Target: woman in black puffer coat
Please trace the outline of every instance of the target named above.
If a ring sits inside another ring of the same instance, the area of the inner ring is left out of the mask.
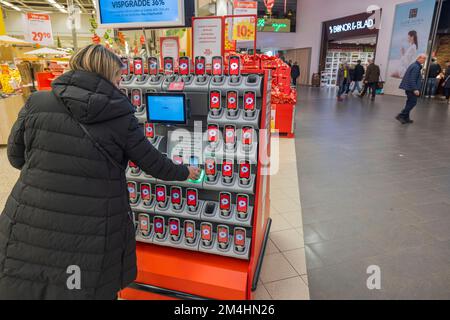
[[[62,75],[52,83],[52,91],[33,93],[21,111],[9,137],[8,156],[12,165],[21,171],[20,177],[7,201],[4,211],[0,216],[0,299],[115,299],[118,291],[134,281],[136,274],[135,235],[128,200],[125,172],[96,147],[79,125],[83,124],[91,135],[121,167],[126,167],[128,160],[132,160],[146,172],[160,179],[181,181],[199,176],[198,169],[174,164],[153,147],[147,140],[134,115],[134,109],[127,98],[115,85],[120,79],[121,61],[115,54],[100,45],[90,45],[73,56],[70,63],[72,70]],[[75,274],[71,266],[79,267],[81,284],[79,288],[71,276]]]

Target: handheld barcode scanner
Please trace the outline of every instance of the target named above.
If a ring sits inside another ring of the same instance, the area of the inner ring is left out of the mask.
[[[183,158],[182,154],[177,154],[179,155],[173,155],[173,159],[172,159],[175,164],[182,165],[184,161],[183,162]]]
[[[133,175],[139,175],[141,173],[141,169],[133,162],[130,160],[128,163],[128,165],[130,169],[130,174]]]
[[[138,57],[135,57],[133,60],[133,66],[134,74],[137,78],[138,81],[141,81],[143,77],[144,72],[144,68],[142,58]]]
[[[225,148],[228,150],[234,150],[236,145],[236,129],[234,125],[225,125]]]
[[[246,243],[246,230],[242,228],[238,227],[235,227],[234,230],[234,247],[237,252],[243,252],[245,251]]]
[[[220,56],[215,56],[213,57],[212,58],[212,70],[211,72],[213,76],[218,77],[222,77],[224,72],[223,71],[223,58]]]
[[[171,189],[171,203],[174,208],[174,209],[179,210],[182,206],[182,190],[180,187],[176,186],[172,186]]]
[[[130,68],[129,61],[128,57],[121,57],[122,67],[121,73],[121,77],[122,81],[127,81],[131,80],[132,75],[130,73]]]
[[[210,148],[214,149],[218,146],[219,138],[219,128],[217,124],[208,124],[207,129],[208,142],[210,147]]]
[[[152,201],[151,186],[150,184],[146,183],[141,183],[140,189],[141,199],[143,201],[143,205],[146,206],[150,206]]]
[[[156,185],[155,189],[156,199],[157,202],[159,207],[161,208],[165,208],[167,205],[167,195],[166,186],[164,185]]]
[[[243,160],[239,162],[239,175],[240,183],[244,185],[248,185],[250,181],[251,169],[251,167],[249,161]]]
[[[132,89],[131,92],[132,105],[136,108],[136,112],[140,112],[143,110],[142,97],[142,90],[139,88],[134,88],[136,89]]]
[[[190,244],[195,243],[196,238],[195,227],[195,222],[191,220],[186,220],[184,223],[184,236],[186,240],[186,242]]]
[[[194,212],[197,210],[198,206],[198,193],[197,189],[189,188],[186,191],[186,199],[188,211]]]
[[[209,181],[213,181],[216,179],[217,175],[217,171],[216,160],[213,158],[208,158],[206,159],[205,160],[205,169],[206,179]]]
[[[239,56],[238,56],[233,55],[229,57],[228,72],[231,78],[232,79],[230,79],[232,83],[236,83],[239,81],[240,75],[240,69],[241,61]]]
[[[241,219],[246,219],[248,215],[249,197],[248,195],[244,194],[238,194],[237,196],[236,205],[237,217]]]
[[[220,214],[225,217],[229,217],[231,213],[231,193],[227,192],[220,192],[219,198],[219,202]]]
[[[159,239],[163,239],[165,235],[165,221],[164,217],[159,216],[155,216],[153,221],[154,226],[154,230],[156,235]]]
[[[203,222],[202,224],[201,222],[200,232],[201,230],[201,240],[203,245],[207,247],[211,246],[212,240],[212,224],[207,222]]]
[[[242,128],[241,137],[241,141],[243,150],[247,151],[251,149],[253,142],[253,140],[254,130],[252,126],[245,126],[243,127]]]
[[[212,58],[211,70],[212,78],[211,83],[219,84],[223,84],[224,82],[224,73],[223,58],[220,56],[215,56],[213,57]]]
[[[194,67],[194,71],[195,75],[205,75],[206,73],[206,58],[203,56],[198,56],[196,57],[195,58]]]
[[[141,213],[138,217],[139,223],[139,231],[141,235],[141,236],[146,237],[150,236],[151,232],[151,224],[149,215]]]
[[[255,113],[256,107],[256,93],[253,91],[246,91],[244,92],[243,101],[244,109],[244,113],[246,117],[253,117]]]
[[[230,184],[233,180],[234,173],[233,166],[234,168],[233,161],[231,160],[224,160],[222,164],[222,178],[224,183]]]
[[[227,249],[229,245],[229,227],[225,225],[219,225],[217,228],[217,233],[219,248],[222,249]]]
[[[226,104],[227,112],[229,116],[234,117],[237,115],[238,109],[238,92],[233,90],[229,91],[227,91],[227,93],[226,100],[227,98]]]
[[[128,190],[129,198],[130,203],[134,204],[138,202],[138,199],[137,186],[136,182],[128,182],[127,185]]]
[[[190,66],[191,62],[189,57],[185,56],[183,57],[179,57],[179,65],[178,67],[179,71],[178,73],[182,76],[186,76],[190,74],[191,70],[190,71]]]
[[[164,74],[167,75],[172,75],[174,72],[174,59],[171,57],[164,57],[163,61],[164,65]]]
[[[154,78],[154,76],[158,75],[159,73],[158,58],[154,57],[150,57],[147,59],[148,63],[148,72],[151,77]]]
[[[147,138],[150,142],[155,142],[156,138],[155,132],[155,128],[153,123],[146,122],[144,126],[145,126],[145,134]]]
[[[209,106],[210,111],[213,116],[217,116],[220,114],[221,108],[221,92],[216,90],[212,90],[210,93]]]
[[[180,220],[176,218],[170,218],[168,223],[169,227],[169,232],[171,240],[176,241],[178,241],[179,240],[181,235],[180,230]]]

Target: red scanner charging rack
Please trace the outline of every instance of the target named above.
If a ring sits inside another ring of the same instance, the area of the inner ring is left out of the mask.
[[[164,125],[146,123],[145,108],[145,92],[168,92],[173,87],[182,88],[195,107],[192,111],[194,120],[202,121],[204,134],[202,140],[204,147],[201,166],[210,173],[200,183],[163,181],[154,178],[141,170],[132,162],[127,170],[127,179],[133,192],[130,204],[134,214],[136,229],[138,274],[136,282],[120,292],[121,299],[252,299],[258,280],[271,223],[269,198],[270,188],[269,166],[265,160],[270,153],[270,70],[254,70],[247,72],[239,69],[234,75],[222,74],[212,74],[196,72],[196,68],[187,68],[197,74],[147,74],[138,75],[124,74],[120,87],[128,94],[142,92],[141,108],[137,110],[137,115],[150,142],[175,162],[188,163],[184,155],[168,149],[171,134]],[[209,127],[214,127],[216,138],[209,140],[207,132]],[[213,93],[215,106],[211,109],[211,93]],[[195,57],[198,64],[204,62],[203,57]],[[233,57],[233,66],[240,63]],[[183,82],[183,86],[172,85]],[[189,63],[184,56],[183,63]],[[229,160],[230,151],[233,156]]]

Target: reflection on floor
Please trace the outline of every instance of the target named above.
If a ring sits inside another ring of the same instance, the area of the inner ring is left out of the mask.
[[[303,219],[306,258],[311,299],[450,299],[450,112],[447,104],[437,100],[423,100],[413,112],[414,124],[401,126],[394,118],[403,105],[405,98],[386,96],[378,97],[375,102],[350,96],[343,102],[337,103],[332,89],[305,88],[300,90],[297,114],[296,145]],[[374,265],[379,267],[381,272],[381,290],[369,290],[367,286],[367,268]]]

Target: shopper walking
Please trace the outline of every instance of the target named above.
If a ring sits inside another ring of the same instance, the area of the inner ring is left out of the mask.
[[[297,80],[300,75],[300,68],[297,62],[294,62],[294,63],[291,68],[291,73],[292,83],[295,87],[297,84]]]
[[[342,96],[346,91],[349,84],[350,79],[349,76],[350,76],[348,66],[345,62],[345,64],[341,64],[338,70],[337,79],[338,92],[337,93],[337,100],[339,101],[343,101]]]
[[[446,67],[445,76],[443,84],[445,98],[450,105],[450,61],[447,61],[446,63]]]
[[[352,95],[356,89],[358,92],[358,94],[361,93],[362,88],[361,87],[361,83],[363,79],[365,72],[364,68],[361,64],[361,60],[358,60],[356,65],[354,69],[353,75],[353,79],[354,85],[351,91]]]
[[[366,71],[364,81],[364,88],[360,95],[360,97],[364,97],[370,87],[371,93],[371,100],[374,101],[375,99],[377,86],[379,81],[380,75],[380,70],[379,66],[374,63],[373,59],[369,59],[368,62],[369,64]]]
[[[346,84],[345,94],[348,95],[353,87],[351,86],[354,86],[354,67],[352,66],[351,65],[348,69],[349,74],[348,78],[349,78],[347,83]]]
[[[421,54],[414,63],[410,65],[406,71],[399,88],[405,90],[407,98],[406,104],[403,110],[397,115],[396,119],[403,124],[410,123],[414,123],[410,118],[410,113],[417,103],[418,98],[420,95],[420,90],[422,83],[422,79],[421,72],[422,66],[425,62],[427,57],[425,54]]]
[[[118,291],[130,284],[136,278],[135,230],[128,199],[125,169],[128,160],[133,161],[146,172],[159,179],[180,181],[200,176],[198,169],[175,164],[151,145],[134,115],[134,109],[129,100],[116,86],[120,78],[122,65],[119,57],[101,45],[90,45],[75,53],[69,62],[71,70],[53,81],[52,91],[40,91],[32,94],[21,111],[9,137],[7,153],[11,165],[21,170],[20,177],[7,201],[4,211],[0,216],[0,299],[116,299]]]
[[[437,62],[435,58],[432,58],[432,61],[429,67],[428,77],[427,79],[425,95],[426,98],[434,98],[437,90],[438,88],[439,81],[438,77],[442,71],[441,67]]]

